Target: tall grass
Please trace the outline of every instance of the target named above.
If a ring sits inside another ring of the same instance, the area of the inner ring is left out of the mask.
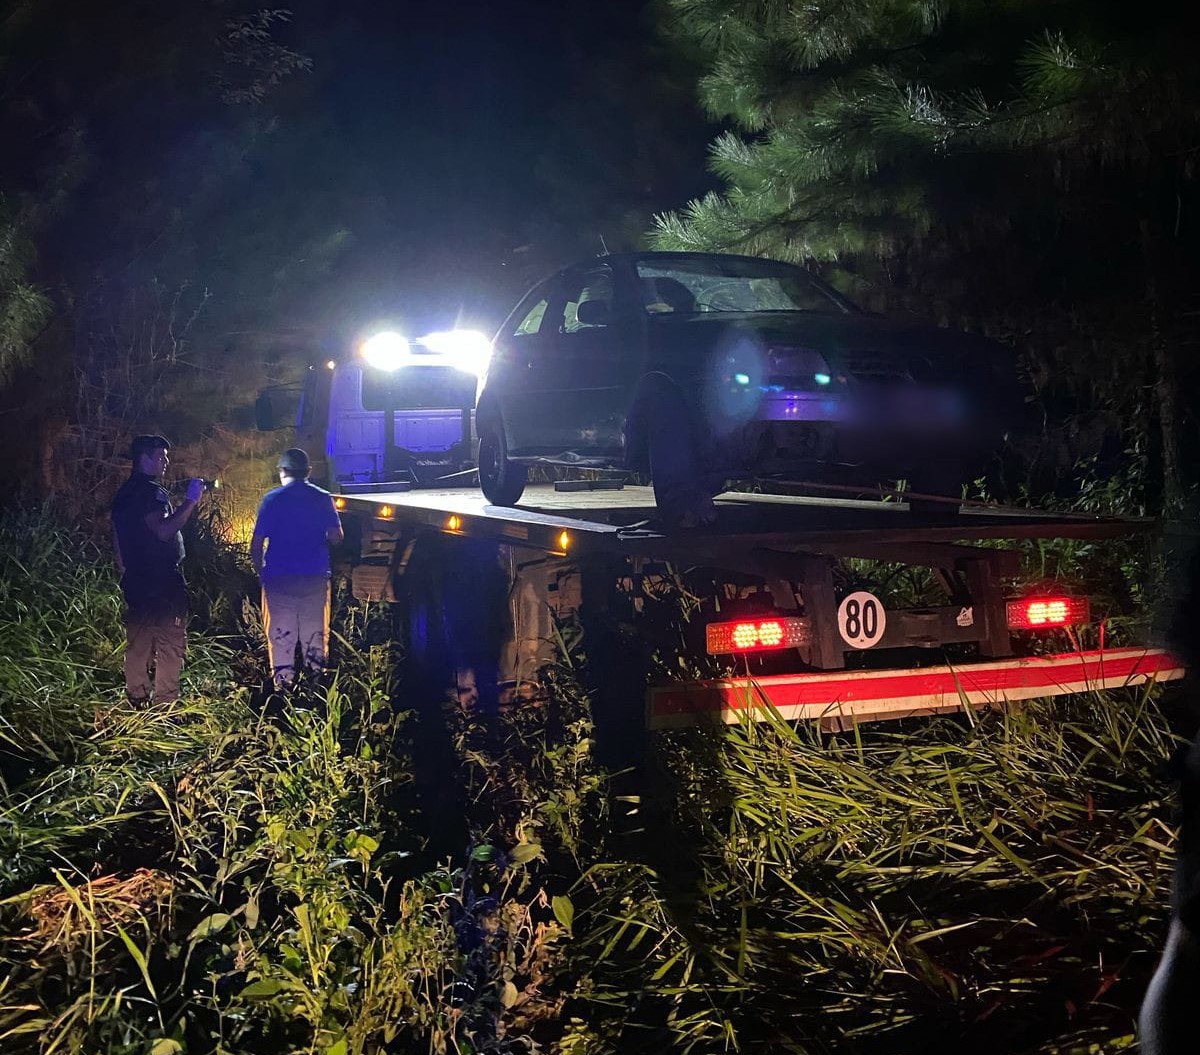
[[[339,613],[335,645],[340,673],[289,701],[260,696],[256,677],[238,686],[230,671],[253,669],[256,657],[232,649],[255,646],[253,596],[202,611],[233,613],[223,641],[196,634],[189,648],[188,681],[182,702],[168,712],[130,710],[120,702],[120,612],[106,557],[43,511],[6,523],[4,541],[27,578],[10,589],[59,646],[91,657],[89,607],[109,613],[101,663],[78,662],[81,674],[63,690],[50,647],[34,655],[27,674],[47,692],[6,697],[8,783],[0,800],[0,1051],[158,1052],[336,1052],[529,1050],[520,1037],[558,1003],[537,995],[566,927],[554,917],[568,911],[529,878],[543,851],[532,822],[504,830],[484,818],[458,860],[428,863],[425,832],[412,795],[404,711],[395,706],[393,648],[379,640],[380,615],[353,607]],[[239,557],[225,554],[215,568],[224,582],[238,581]],[[88,607],[69,602],[80,581],[93,591]],[[24,539],[39,532],[46,542],[36,563]],[[463,749],[463,776],[484,766]],[[20,620],[4,626],[9,642],[19,640]],[[210,581],[192,584],[204,596],[218,596]]]
[[[1174,839],[1160,766],[1174,744],[1154,690],[1096,694],[1034,703],[1011,713],[964,716],[830,735],[777,722],[658,736],[642,774],[606,774],[594,758],[588,700],[577,677],[584,652],[568,627],[541,701],[488,716],[454,711],[449,717],[465,818],[463,845],[443,860],[414,787],[410,706],[431,711],[406,695],[382,611],[344,606],[336,622],[337,675],[290,702],[263,696],[254,604],[238,551],[217,551],[218,579],[198,583],[209,627],[190,642],[185,700],[173,714],[130,711],[120,703],[120,611],[105,557],[43,511],[0,521],[4,600],[0,647],[24,649],[24,670],[3,674],[5,786],[0,793],[0,1048],[3,1052],[198,1053],[562,1052],[577,1055],[640,1052],[1110,1052],[1132,1047],[1133,1013],[1163,932]]]
[[[0,745],[18,743],[53,760],[75,748],[81,731],[93,723],[95,707],[121,685],[124,636],[114,575],[93,540],[65,528],[50,509],[10,510],[0,516],[0,654],[6,658],[0,666]]]
[[[1173,742],[1149,692],[1131,691],[1036,704],[1020,711],[828,737],[779,722],[735,727],[717,741],[697,732],[661,745],[659,798],[671,805],[651,821],[638,860],[595,867],[598,897],[581,915],[589,1001],[586,1051],[694,1050],[791,1051],[1114,1051],[1132,1046],[1135,1011],[1164,931],[1173,838],[1156,773]],[[636,1001],[638,1030],[623,1008]]]

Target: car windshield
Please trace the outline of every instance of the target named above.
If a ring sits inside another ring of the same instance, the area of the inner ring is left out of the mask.
[[[648,314],[690,314],[716,312],[815,312],[843,314],[850,310],[847,304],[800,268],[774,262],[715,256],[691,258],[640,259],[636,264],[643,307]]]

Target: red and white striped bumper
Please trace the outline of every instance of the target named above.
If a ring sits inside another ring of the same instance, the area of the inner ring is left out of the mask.
[[[840,722],[884,718],[897,718],[1014,701],[1179,679],[1185,674],[1181,660],[1164,650],[1141,648],[1082,652],[904,670],[806,673],[678,684],[648,690],[648,726],[653,729],[675,728],[705,722],[735,723],[750,717],[768,701],[784,719]]]

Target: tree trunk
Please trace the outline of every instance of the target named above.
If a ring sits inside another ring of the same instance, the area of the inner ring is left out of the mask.
[[[1142,250],[1146,276],[1145,290],[1148,316],[1151,359],[1155,377],[1154,391],[1160,431],[1162,466],[1162,513],[1167,516],[1178,515],[1183,505],[1184,483],[1182,476],[1181,433],[1182,418],[1178,374],[1169,343],[1163,316],[1164,305],[1157,275],[1158,267],[1155,253],[1163,253],[1163,246],[1155,244],[1149,220],[1143,218],[1140,223]]]

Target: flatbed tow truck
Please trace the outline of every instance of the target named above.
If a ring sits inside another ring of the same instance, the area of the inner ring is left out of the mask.
[[[621,737],[640,730],[735,722],[769,713],[841,729],[861,721],[988,707],[1026,699],[1181,678],[1183,665],[1165,650],[1150,647],[1081,649],[1067,629],[1090,619],[1087,599],[1055,591],[1014,597],[1011,585],[1019,570],[1019,553],[1003,544],[1025,539],[1106,539],[1151,532],[1155,522],[965,504],[945,513],[915,513],[901,500],[731,492],[717,496],[718,521],[701,532],[665,533],[656,526],[652,489],[604,481],[530,485],[517,508],[492,506],[473,488],[382,490],[379,485],[346,488],[334,498],[348,531],[339,566],[358,599],[395,602],[410,669],[461,701],[489,707],[536,697],[539,671],[555,659],[555,642],[563,625],[580,625],[598,731]],[[870,577],[890,567],[920,576],[926,591],[916,604]],[[1069,651],[1047,652],[1038,632],[1053,631]]]

